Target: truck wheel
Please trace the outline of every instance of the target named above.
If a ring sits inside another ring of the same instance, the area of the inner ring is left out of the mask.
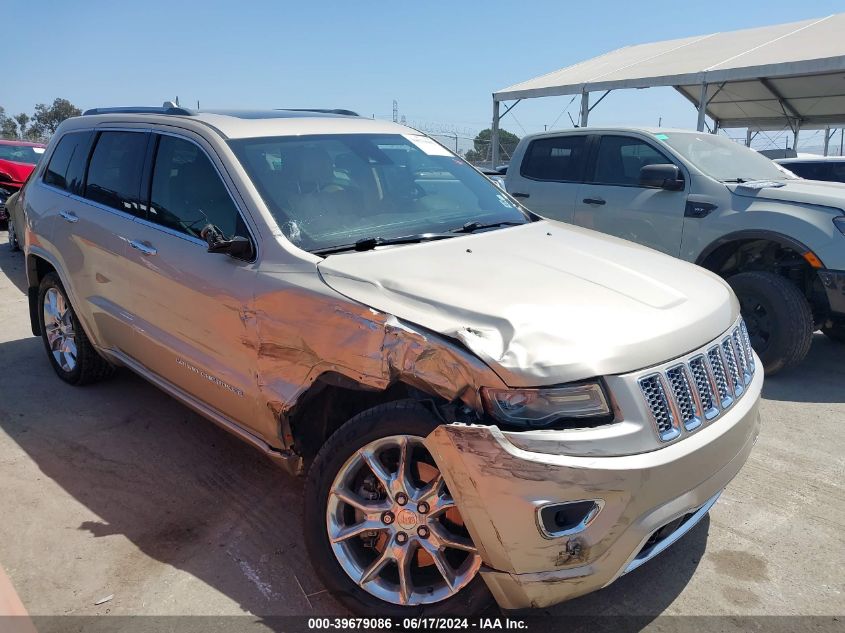
[[[760,358],[767,374],[773,374],[804,359],[810,349],[813,330],[813,315],[808,302],[796,286],[786,279],[773,273],[758,271],[738,273],[727,280],[739,299],[742,315],[746,323],[753,348]]]
[[[51,272],[46,275],[40,284],[38,303],[38,315],[43,342],[52,366],[59,377],[70,384],[78,386],[101,380],[111,375],[114,369],[92,346],[79,321],[68,299],[57,273]]]
[[[14,223],[11,218],[8,221],[8,242],[10,250],[14,252],[20,250],[20,246],[15,229]]]
[[[822,332],[830,339],[839,343],[845,343],[845,319],[843,319],[833,323],[831,326],[822,328]]]
[[[422,441],[440,423],[426,408],[414,401],[404,400],[377,406],[350,419],[327,440],[309,470],[305,491],[305,543],[315,569],[328,590],[351,611],[360,615],[382,614],[395,617],[418,616],[465,616],[480,612],[491,603],[491,595],[478,572],[482,562],[438,468]]]

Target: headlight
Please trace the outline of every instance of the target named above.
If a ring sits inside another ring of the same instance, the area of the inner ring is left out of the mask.
[[[844,236],[845,234],[845,216],[834,217],[833,222],[834,224]]]
[[[596,381],[549,388],[535,388],[513,389],[482,388],[481,393],[485,408],[488,414],[500,421],[517,426],[536,428],[548,427],[558,420],[609,416],[611,412],[608,402],[601,384]]]

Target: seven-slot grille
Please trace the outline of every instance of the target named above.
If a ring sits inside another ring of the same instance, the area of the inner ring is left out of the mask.
[[[743,394],[755,371],[755,365],[749,337],[744,322],[741,318],[739,323],[719,341],[679,363],[657,373],[650,374],[639,379],[639,384],[661,441],[669,441],[679,436],[683,430],[692,432],[705,421],[713,420]]]

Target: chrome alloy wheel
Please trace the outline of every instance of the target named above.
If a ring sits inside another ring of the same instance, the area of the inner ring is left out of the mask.
[[[55,360],[59,367],[66,372],[72,372],[77,365],[76,333],[74,329],[72,315],[69,304],[63,294],[57,288],[49,288],[44,295],[43,306],[43,321],[49,346]]]
[[[458,510],[439,471],[419,436],[397,435],[378,439],[362,447],[341,467],[331,487],[327,507],[327,530],[332,549],[342,568],[358,586],[379,599],[398,605],[415,605],[435,603],[449,598],[471,582],[480,568],[481,560],[464,526]]]

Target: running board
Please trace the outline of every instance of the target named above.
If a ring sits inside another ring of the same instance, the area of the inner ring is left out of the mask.
[[[121,351],[112,348],[105,351],[108,355],[112,356],[122,364],[155,386],[220,427],[257,449],[291,475],[297,476],[303,474],[303,462],[302,457],[289,450],[280,450],[273,447],[263,440],[215,409],[202,402],[187,392],[167,381]]]

